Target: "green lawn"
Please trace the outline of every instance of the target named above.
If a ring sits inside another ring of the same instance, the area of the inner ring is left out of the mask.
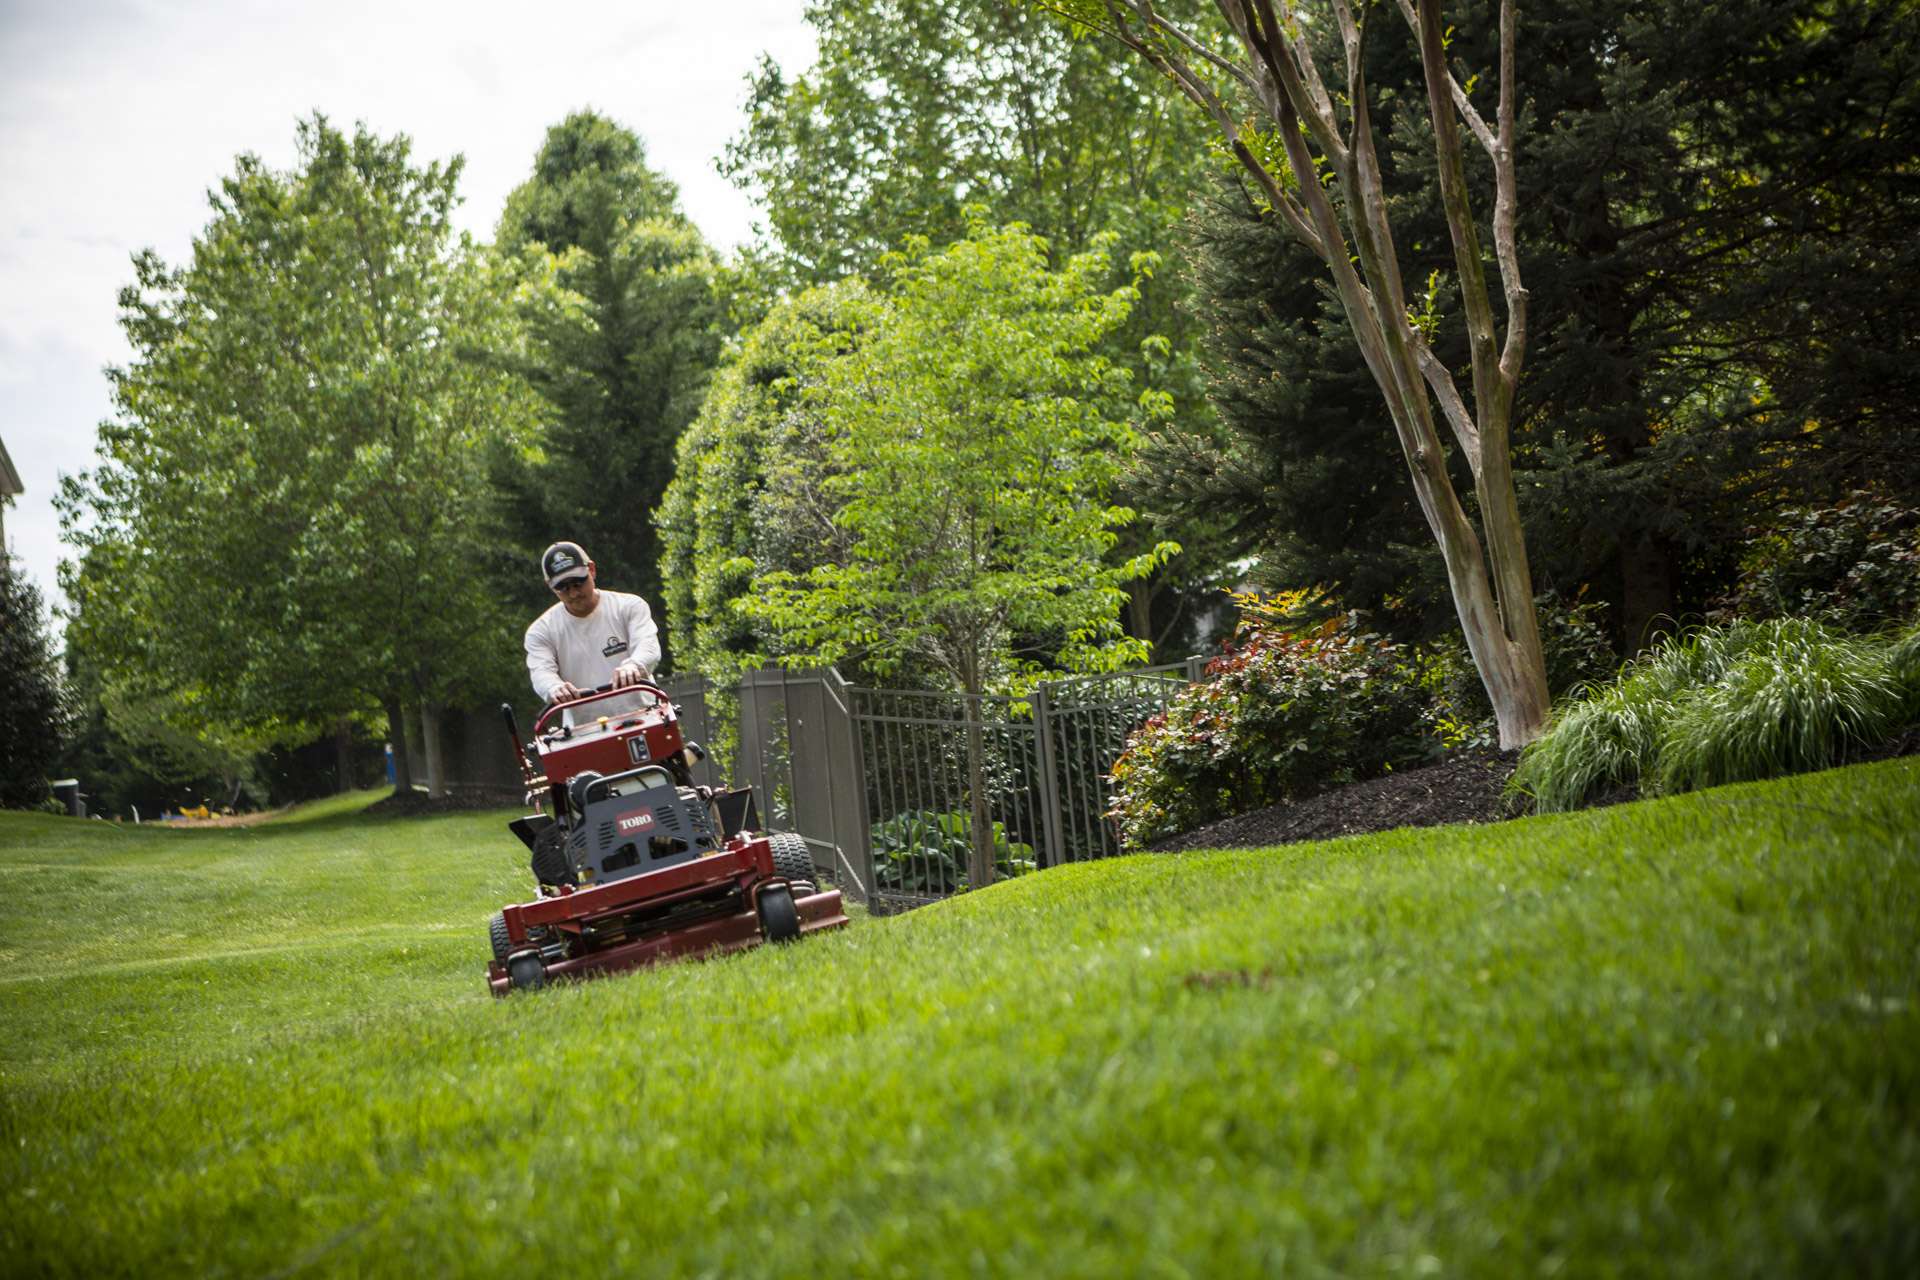
[[[482,983],[486,915],[525,883],[503,816],[371,819],[350,802],[252,829],[179,831],[0,814],[0,1272],[26,1275],[530,1274],[1180,1275],[1920,1274],[1920,761],[1910,759],[1603,810],[1473,828],[1402,832],[1278,850],[1135,858],[1062,869],[797,945],[496,1001]]]

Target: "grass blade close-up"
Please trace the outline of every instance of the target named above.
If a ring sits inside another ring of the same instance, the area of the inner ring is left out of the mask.
[[[379,819],[339,801],[255,827],[182,831],[0,813],[0,1256],[9,1275],[499,1274],[557,1268],[658,1275],[1913,1275],[1920,1262],[1920,761],[1910,758],[1574,813],[1259,850],[1135,857],[1072,865],[786,946],[494,1000],[484,983],[487,914],[525,892],[526,874],[500,814]]]

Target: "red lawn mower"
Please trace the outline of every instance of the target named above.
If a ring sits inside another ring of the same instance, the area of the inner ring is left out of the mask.
[[[547,708],[534,725],[531,747],[523,743],[511,706],[502,709],[536,813],[513,820],[508,827],[528,846],[539,898],[505,908],[491,920],[489,983],[496,996],[543,986],[549,979],[604,974],[662,961],[738,950],[848,924],[839,891],[821,888],[808,846],[797,834],[759,832],[751,788],[724,790],[695,785],[691,769],[705,754],[682,737],[677,710],[659,687],[644,683],[616,689],[609,685]],[[606,713],[586,718],[582,710],[606,702]]]

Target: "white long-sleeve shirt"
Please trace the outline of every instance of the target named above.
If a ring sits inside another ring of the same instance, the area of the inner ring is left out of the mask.
[[[560,602],[553,605],[527,628],[524,641],[527,667],[534,691],[545,701],[552,702],[552,690],[564,681],[584,690],[611,683],[614,669],[631,660],[638,663],[651,676],[662,655],[658,632],[647,603],[638,595],[600,590],[595,611],[585,617],[574,617]]]

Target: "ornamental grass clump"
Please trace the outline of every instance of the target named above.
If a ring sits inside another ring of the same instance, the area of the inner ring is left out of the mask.
[[[1614,683],[1593,689],[1558,713],[1548,733],[1526,751],[1510,786],[1542,811],[1568,811],[1614,790],[1635,786],[1652,795],[1831,767],[1879,747],[1920,714],[1920,627],[1897,639],[1852,637],[1808,619],[1777,619],[1710,627],[1668,642],[1630,664]]]
[[[1771,623],[1769,643],[1747,653],[1718,681],[1677,702],[1664,727],[1658,749],[1657,790],[1670,793],[1814,770],[1843,762],[1888,740],[1901,725],[1907,699],[1891,668],[1889,647],[1882,643],[1838,635],[1808,620]]]

